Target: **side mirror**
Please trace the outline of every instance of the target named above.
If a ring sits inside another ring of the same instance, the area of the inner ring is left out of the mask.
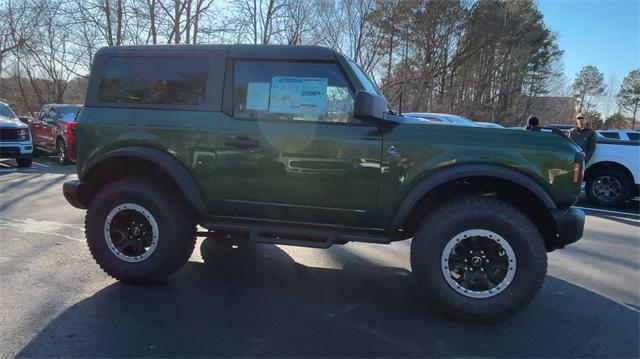
[[[372,120],[385,120],[384,114],[387,110],[387,103],[384,97],[366,91],[358,90],[356,93],[356,97],[354,107],[354,117],[359,119]]]

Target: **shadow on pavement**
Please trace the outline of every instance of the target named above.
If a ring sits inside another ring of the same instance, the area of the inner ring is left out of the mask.
[[[0,160],[0,177],[9,175],[10,174],[19,173],[24,176],[27,176],[35,174],[52,174],[75,175],[76,171],[76,165],[61,165],[56,162],[55,158],[45,157],[37,157],[33,159],[34,162],[31,167],[21,168],[16,165],[15,160],[9,159]]]
[[[164,284],[150,287],[136,287],[117,283],[109,286],[71,307],[50,323],[20,352],[18,356],[105,357],[136,356],[193,356],[366,357],[447,356],[534,357],[586,356],[611,357],[639,357],[639,312],[554,277],[549,277],[540,295],[519,314],[499,324],[485,325],[449,321],[426,307],[421,289],[409,272],[403,269],[376,266],[360,258],[355,266],[349,261],[340,269],[317,268],[300,265],[276,246],[208,239],[200,246],[204,263],[190,262]]]
[[[631,218],[631,219],[618,216],[614,216],[605,214],[595,213],[589,213],[589,215],[605,219],[624,224],[639,227],[640,225],[640,221],[637,220],[639,219]]]
[[[586,196],[582,194],[575,205],[577,206],[581,206],[588,209],[603,210],[615,211],[626,212],[632,215],[636,215],[640,214],[640,198],[636,197],[620,205],[615,207],[605,206],[601,206],[591,203]]]

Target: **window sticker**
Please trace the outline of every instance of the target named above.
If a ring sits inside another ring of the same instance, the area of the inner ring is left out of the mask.
[[[268,111],[269,107],[269,103],[270,83],[256,82],[251,82],[248,84],[247,93],[246,106],[247,110]]]
[[[290,114],[313,115],[320,116],[325,114],[326,110],[328,78],[286,77],[273,77],[271,84],[271,100],[269,112],[274,113]]]

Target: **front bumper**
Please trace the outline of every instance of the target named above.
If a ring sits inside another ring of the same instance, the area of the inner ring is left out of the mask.
[[[558,249],[577,241],[583,236],[585,220],[585,214],[582,210],[574,208],[570,208],[562,210],[552,210],[551,214],[556,226],[557,235],[555,247],[552,249]]]
[[[80,209],[87,209],[87,199],[88,187],[86,183],[78,180],[68,181],[63,184],[63,194],[66,200],[73,206]]]
[[[33,146],[31,140],[26,141],[12,141],[0,142],[0,158],[17,158],[30,157],[33,152]]]

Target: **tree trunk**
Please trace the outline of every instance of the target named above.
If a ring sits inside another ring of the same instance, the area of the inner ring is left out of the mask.
[[[150,9],[149,8],[150,14],[150,23],[151,21],[150,27],[152,42],[152,44],[156,45],[157,43],[157,37],[156,16],[156,1],[158,0],[151,0]]]
[[[192,18],[191,9],[192,1],[190,0],[185,0],[186,4],[186,15],[185,28],[186,32],[185,37],[185,43],[187,44],[191,43],[191,36]]]
[[[110,2],[109,0],[105,0],[104,3],[104,10],[106,19],[107,33],[107,42],[109,46],[113,46],[114,44],[113,39],[112,20],[111,15]]]
[[[122,45],[123,41],[122,31],[123,19],[123,5],[122,0],[117,0],[117,15],[116,13],[117,19],[116,18],[117,23],[116,44],[118,46]]]
[[[179,27],[180,23],[180,18],[181,14],[180,7],[180,0],[174,0],[174,22],[173,26],[174,38],[174,43],[176,44],[180,44],[181,40],[180,29]]]

